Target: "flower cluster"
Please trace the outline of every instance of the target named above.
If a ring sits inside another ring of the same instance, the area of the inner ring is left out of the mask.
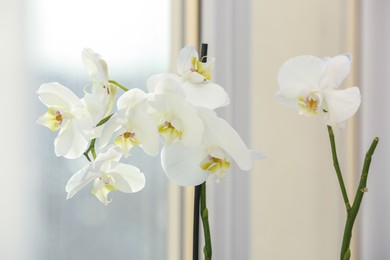
[[[161,152],[161,161],[162,167],[168,178],[180,185],[187,186],[194,186],[205,182],[209,176],[215,176],[218,181],[223,177],[230,167],[232,159],[242,171],[251,169],[253,152],[249,150],[239,135],[226,121],[219,117],[213,110],[229,104],[229,98],[223,87],[211,82],[214,59],[210,58],[204,63],[193,46],[186,46],[179,53],[177,63],[177,73],[170,73],[154,75],[147,80],[147,93],[138,88],[128,89],[109,78],[107,63],[96,53],[90,49],[83,49],[82,59],[91,81],[85,89],[83,98],[77,97],[71,90],[56,82],[41,85],[38,91],[39,98],[48,108],[47,112],[38,119],[37,123],[59,132],[54,142],[55,154],[70,159],[74,159],[84,155],[90,162],[71,177],[66,186],[67,198],[71,198],[86,185],[93,181],[92,193],[106,206],[111,200],[107,196],[112,191],[117,190],[128,193],[137,192],[145,186],[145,175],[135,166],[120,162],[124,158],[130,156],[133,147],[140,146],[147,155],[156,156]],[[119,87],[125,91],[121,96],[116,98]],[[116,110],[113,112],[116,99]]]

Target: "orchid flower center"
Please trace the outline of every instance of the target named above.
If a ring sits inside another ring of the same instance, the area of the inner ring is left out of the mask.
[[[161,124],[158,128],[159,133],[163,135],[167,144],[171,144],[172,143],[176,140],[178,140],[180,139],[182,135],[182,131],[178,130],[180,129],[175,128],[171,122],[166,121],[165,123]]]
[[[300,113],[302,114],[311,115],[317,115],[320,108],[321,108],[322,102],[322,98],[319,93],[315,92],[310,92],[308,95],[304,96],[305,97],[301,96],[298,98],[298,105],[300,109]]]
[[[213,174],[216,174],[217,178],[217,180],[220,180],[230,168],[230,162],[225,159],[227,158],[220,158],[214,157],[208,154],[200,164],[200,166],[202,170],[207,171]]]
[[[211,66],[208,64],[200,61],[195,57],[193,57],[192,60],[192,66],[191,70],[192,72],[196,72],[203,76],[205,81],[207,80],[211,80]]]
[[[135,132],[131,131],[126,131],[126,132],[118,136],[114,139],[114,143],[120,147],[121,147],[123,154],[127,156],[129,151],[131,148],[140,144],[141,143],[137,140]]]
[[[106,205],[110,202],[107,197],[109,192],[114,191],[117,189],[114,185],[114,180],[112,176],[106,174],[102,174],[100,177],[96,178],[94,182],[94,186],[92,190],[92,194],[96,196],[100,201]]]
[[[60,111],[56,111],[56,114],[55,119],[57,123],[57,125],[61,125],[62,123],[62,118],[63,120],[62,115]]]
[[[64,122],[65,117],[64,119],[63,113],[56,108],[49,108],[42,118],[41,123],[43,125],[49,128],[50,130],[55,131],[61,128]]]

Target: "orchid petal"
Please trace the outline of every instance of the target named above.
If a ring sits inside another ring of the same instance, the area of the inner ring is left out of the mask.
[[[51,107],[60,107],[64,108],[70,112],[74,107],[78,106],[82,106],[80,99],[69,89],[62,85],[56,82],[51,83],[46,83],[41,85],[37,92],[39,94],[39,98],[46,106]]]
[[[110,104],[107,108],[102,106],[102,104],[106,104],[109,103],[110,96],[109,96],[105,93],[96,93],[94,94],[86,93],[83,98],[82,101],[84,102],[85,106],[89,113],[92,117],[94,125],[96,125],[102,118],[106,116],[107,112],[111,111]]]
[[[359,107],[361,102],[361,97],[360,90],[356,87],[353,87],[341,90],[328,89],[323,91],[324,99],[326,100],[328,113],[327,122],[330,126],[335,123],[339,123],[351,117],[355,114]]]
[[[179,84],[183,82],[183,79],[179,76],[177,74],[169,73],[166,73],[162,74],[157,74],[152,76],[148,78],[147,83],[147,88],[149,92],[154,92],[156,87],[160,81],[164,79],[165,78],[169,78],[179,83]]]
[[[205,124],[206,130],[205,130],[208,135],[208,140],[207,141],[221,148],[232,157],[241,170],[247,171],[251,169],[252,165],[252,154],[243,141],[238,133],[223,119],[218,117],[213,113],[203,109],[200,115]]]
[[[88,48],[85,48],[82,52],[82,60],[87,71],[91,78],[93,82],[97,83],[101,83],[105,84],[108,83],[109,78],[108,75],[108,70],[107,63],[103,60],[99,54],[95,53],[92,49]]]
[[[348,75],[350,73],[351,65],[351,57],[346,55],[339,55],[337,56],[327,60],[326,62],[327,66],[327,69],[322,79],[321,80],[320,87],[324,89],[325,88],[336,88],[341,85],[341,84]]]
[[[204,146],[199,146],[195,148],[189,148],[179,143],[175,143],[177,144],[172,144],[163,148],[161,154],[161,163],[165,173],[168,178],[177,184],[183,186],[195,186],[205,182],[210,175],[209,171],[204,171],[200,168],[200,164],[203,159],[207,156]]]
[[[196,83],[201,83],[206,81],[206,78],[201,74],[197,72],[193,72],[189,71],[191,72],[185,73],[187,74],[183,76],[184,78],[189,80],[189,82]]]
[[[140,89],[134,88],[136,89],[131,89],[123,94],[119,98],[117,102],[117,104],[118,110],[126,108],[131,108],[138,104],[140,102],[146,99],[146,95],[145,92]]]
[[[173,78],[169,77],[165,77],[158,81],[158,82],[154,89],[154,93],[157,94],[172,94],[177,95],[181,97],[185,97],[185,94],[183,89],[179,82]]]
[[[151,156],[156,156],[159,152],[159,143],[160,141],[158,132],[156,127],[149,115],[145,113],[141,106],[137,106],[134,110],[133,114],[131,115],[131,119],[134,125],[133,130],[136,136],[136,138],[140,145],[147,154]]]
[[[68,199],[72,198],[76,193],[100,175],[100,173],[95,171],[91,171],[90,165],[88,165],[84,167],[70,178],[66,185],[65,189],[67,193],[68,193],[67,198]]]
[[[182,130],[182,138],[181,142],[187,146],[195,146],[200,144],[202,140],[203,136],[204,129],[204,125],[195,108],[190,105],[184,102],[177,112],[180,119]]]
[[[113,145],[108,147],[105,150],[100,153],[99,154],[96,159],[95,162],[104,161],[112,161],[117,162],[121,159],[122,155],[122,154],[120,151],[120,149]]]
[[[83,133],[83,129],[75,122],[71,121],[63,127],[62,127],[59,133],[54,142],[55,150],[55,154],[58,156],[63,156],[69,159],[73,159],[81,156],[86,149],[88,145],[89,138]]]
[[[220,107],[227,106],[230,102],[229,97],[226,91],[222,87],[217,84],[209,82],[206,82],[198,84],[194,84],[190,82],[186,82],[183,86],[186,97],[186,100],[190,103],[195,106],[204,107],[210,109],[214,109]]]
[[[151,115],[154,119],[156,125],[161,126],[161,124],[169,123],[170,125],[174,126],[177,136],[170,136],[174,139],[165,138],[165,143],[170,145],[171,141],[178,140],[178,137],[181,137],[180,141],[187,146],[194,146],[199,145],[202,139],[204,128],[202,120],[200,119],[196,108],[190,104],[186,102],[179,96],[173,93],[168,92],[167,94],[154,94],[148,97]]]
[[[306,55],[304,56],[299,56],[291,59],[285,62],[280,69],[278,75],[278,81],[280,88],[278,95],[290,99],[296,97],[304,90],[308,90],[319,87],[319,81],[322,77],[325,72],[326,68],[326,63],[322,59],[312,56]]]
[[[198,58],[198,54],[196,51],[194,46],[187,46],[183,48],[179,51],[179,52],[177,60],[177,70],[178,74],[182,76],[185,72],[190,71],[192,67],[193,58],[199,59]]]
[[[132,193],[137,192],[144,188],[145,184],[145,179],[144,174],[140,172],[140,171],[137,167],[130,165],[120,163],[110,170],[109,175],[110,175],[114,178],[115,182],[115,187],[119,190],[126,193]]]
[[[97,139],[97,147],[100,149],[106,146],[109,142],[111,138],[113,133],[120,129],[121,125],[121,121],[118,116],[118,113],[123,112],[125,111],[120,110],[109,119],[111,120],[108,121],[103,125],[102,126],[101,134],[99,139]]]

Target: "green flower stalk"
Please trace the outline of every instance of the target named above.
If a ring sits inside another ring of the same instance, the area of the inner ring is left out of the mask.
[[[349,260],[351,255],[350,244],[352,236],[352,232],[354,224],[360,208],[364,194],[368,191],[367,186],[366,188],[369,169],[371,162],[372,157],[375,151],[377,145],[379,141],[378,137],[374,138],[369,149],[366,154],[361,175],[360,180],[355,196],[352,206],[350,205],[348,197],[338,161],[335,140],[333,130],[331,126],[327,126],[331,145],[332,154],[333,162],[340,187],[341,192],[343,197],[346,208],[347,218],[345,226],[340,255],[340,260]]]
[[[286,61],[279,70],[278,76],[279,90],[276,96],[281,103],[287,106],[297,108],[300,115],[313,116],[323,116],[327,125],[331,147],[333,163],[346,209],[347,217],[344,233],[340,257],[341,260],[349,260],[351,255],[350,245],[353,227],[361,204],[364,193],[367,191],[366,184],[372,156],[379,141],[378,137],[375,137],[366,155],[360,182],[352,206],[349,200],[342,174],[338,161],[335,140],[332,125],[342,124],[356,113],[361,103],[361,94],[357,87],[340,88],[344,80],[348,75],[351,69],[352,55],[348,54],[343,54],[330,58],[331,57],[320,58],[309,55],[297,56]]]

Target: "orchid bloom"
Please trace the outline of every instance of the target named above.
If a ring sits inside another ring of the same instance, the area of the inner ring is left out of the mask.
[[[214,64],[214,58],[205,57],[201,57],[199,61],[199,56],[197,52],[193,46],[186,46],[180,50],[177,61],[177,71],[180,76],[184,79],[191,82],[195,83],[199,83],[211,80],[212,76],[212,71]],[[206,58],[208,62],[203,62]]]
[[[219,117],[212,111],[205,109],[200,109],[200,115],[205,125],[205,131],[204,138],[201,145],[194,147],[186,147],[179,143],[164,147],[161,154],[161,160],[162,166],[168,178],[180,185],[185,186],[195,186],[200,184],[207,180],[211,175],[215,176],[217,181],[224,177],[226,172],[230,169],[231,165],[230,157],[238,166],[242,170],[247,171],[251,169],[252,165],[252,160],[255,154],[249,150],[239,135],[226,121]],[[264,154],[259,154],[258,158],[264,158]]]
[[[83,102],[70,90],[59,83],[54,82],[41,85],[37,92],[42,103],[48,107],[48,111],[38,119],[37,123],[47,127],[53,131],[59,130],[59,133],[54,142],[56,156],[63,156],[70,159],[76,158],[83,154],[88,145],[88,143],[92,133],[93,124],[90,116]]]
[[[148,94],[149,113],[157,126],[159,133],[165,138],[165,145],[169,145],[173,143],[179,142],[187,146],[194,146],[199,145],[202,139],[204,128],[203,123],[199,116],[196,108],[190,104],[186,102],[182,88],[175,80],[169,78],[161,79],[154,88],[154,92]]]
[[[85,48],[82,52],[82,60],[87,71],[91,79],[92,83],[90,93],[86,91],[84,98],[92,115],[96,115],[97,121],[109,115],[113,107],[115,99],[115,95],[117,91],[117,87],[109,83],[108,67],[106,62],[100,55],[89,48]]]
[[[98,147],[103,147],[108,143],[113,133],[115,134],[114,143],[122,149],[123,154],[127,157],[131,148],[138,145],[149,155],[154,156],[158,154],[159,150],[159,137],[157,129],[147,112],[146,94],[141,89],[131,89],[123,94],[118,100],[117,103],[118,110],[103,127],[102,133],[98,141]]]
[[[214,59],[209,57],[207,62],[202,62],[207,57],[203,57],[199,60],[198,54],[193,46],[187,46],[180,50],[177,60],[177,69],[178,75],[170,73],[166,74],[160,74],[152,76],[148,81],[148,87],[151,92],[156,85],[157,85],[159,81],[165,78],[169,78],[175,80],[182,86],[185,96],[186,101],[195,106],[208,108],[209,109],[214,109],[220,107],[227,106],[229,103],[229,97],[226,91],[219,85],[210,81],[212,77],[212,69],[214,65]]]
[[[97,198],[101,202],[105,205],[108,205],[111,201],[108,197],[109,192],[117,190],[127,193],[133,193],[141,190],[145,185],[145,180],[144,176],[137,167],[128,164],[118,163],[122,155],[118,147],[111,146],[104,152],[98,155],[95,161],[84,167],[70,178],[65,189],[68,194],[67,199],[71,198],[80,190],[92,181],[94,182],[92,192]]]
[[[343,89],[338,88],[350,72],[351,60],[350,55],[339,55],[335,57],[322,59],[312,56],[306,55],[293,58],[284,63],[279,71],[278,80],[280,88],[277,96],[282,103],[286,105],[298,108],[300,115],[313,115],[324,114],[326,123],[331,126],[336,123],[341,124],[347,119],[353,116],[359,107],[361,100],[360,90],[356,87],[352,87]]]

